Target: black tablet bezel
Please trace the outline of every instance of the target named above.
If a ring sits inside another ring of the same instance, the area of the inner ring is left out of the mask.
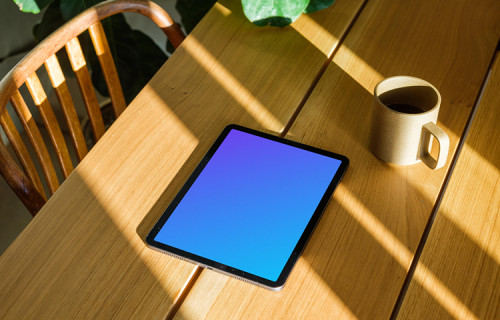
[[[261,286],[274,291],[278,291],[282,288],[295,264],[307,243],[331,197],[336,187],[347,169],[349,162],[347,157],[328,151],[248,128],[239,125],[231,124],[224,128],[224,129],[183,186],[171,203],[164,212],[161,217],[146,237],[146,242],[150,247],[183,260],[186,260],[211,270],[217,271],[235,278]],[[330,183],[289,258],[276,281],[269,280],[249,273],[185,251],[172,247],[154,240],[161,229],[195,181],[224,140],[229,133],[233,129],[271,140],[305,150],[336,159],[341,161],[339,168]]]

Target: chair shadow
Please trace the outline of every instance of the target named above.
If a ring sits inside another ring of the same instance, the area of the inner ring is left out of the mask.
[[[363,121],[363,128],[369,128],[369,108],[371,104],[371,94],[358,84],[358,96],[354,100],[346,96],[335,97],[334,103],[350,104],[351,109],[343,109],[343,113],[322,113],[317,116],[331,118],[331,125],[327,128],[314,128],[297,133],[295,124],[290,130],[295,140],[307,143],[309,138],[318,135],[316,130],[323,130],[325,145],[314,145],[350,156],[354,147],[363,154],[363,159],[375,164],[376,170],[368,170],[362,161],[353,162],[343,182],[354,197],[368,209],[376,220],[380,222],[404,249],[411,253],[415,252],[437,198],[429,198],[429,194],[438,195],[439,187],[424,194],[420,190],[426,186],[414,186],[410,177],[417,176],[428,168],[394,168],[375,159],[366,149],[368,135],[366,130],[355,130],[351,122],[345,122],[346,117],[352,121]],[[403,265],[373,235],[374,230],[367,230],[349,211],[334,200],[327,210],[304,253],[304,257],[329,286],[358,318],[365,319],[387,316],[391,313],[406,276],[411,260]],[[165,84],[171,79],[153,79],[150,84],[151,89],[157,92],[180,120],[201,143],[188,159],[147,215],[137,228],[137,232],[143,239],[194,168],[208,147],[222,129],[221,124],[237,123],[259,129],[263,126],[246,111],[237,97],[227,92],[227,88],[220,84],[210,102],[225,106],[225,112],[215,115],[216,121],[204,118],[204,98],[197,89],[206,85],[205,81],[214,81],[213,75],[206,69],[189,53],[184,52],[183,70],[171,64],[166,65],[174,75],[179,72],[194,74],[189,82]],[[212,45],[208,40],[199,43],[217,60],[232,61],[221,67],[246,87],[250,70],[237,71],[238,55],[233,59],[219,58],[231,53],[222,51],[229,43]],[[419,76],[422,72],[416,69],[400,70],[387,65],[382,65],[365,60],[376,69],[390,75],[396,71]],[[275,105],[278,101],[267,101],[264,90],[250,93],[263,106]],[[384,193],[383,178],[400,187],[400,193],[391,195]],[[286,122],[289,112],[283,109],[267,108],[273,116]],[[332,86],[336,86],[345,81],[356,81],[343,72],[334,72],[342,76],[332,80]],[[381,292],[389,294],[395,299],[385,301],[381,308],[375,296]],[[373,197],[388,197],[385,207],[374,209]],[[319,251],[313,243],[320,243],[324,240],[333,242],[329,250]],[[444,119],[454,119],[451,108],[443,106]],[[371,279],[359,279],[359,273],[354,271],[368,267],[372,270],[363,276]],[[358,261],[385,261],[384,265],[360,265]],[[375,295],[372,299],[357,301],[349,298],[353,295],[364,296]],[[375,195],[368,193],[367,188],[374,187],[365,181],[375,181]],[[444,170],[431,178],[443,181],[445,174]],[[289,105],[298,105],[298,99],[285,102]],[[407,203],[417,203],[416,208],[408,208]],[[335,221],[342,221],[342,229],[337,228]],[[344,229],[354,230],[354,234],[345,234]],[[273,86],[272,82],[267,82],[262,87]],[[372,314],[373,310],[382,310],[380,314]],[[332,63],[328,68],[339,68]],[[361,58],[370,53],[363,51]],[[298,122],[304,116],[301,111]],[[459,127],[451,127],[459,133]],[[332,149],[332,141],[338,142]],[[169,89],[172,95],[164,94]],[[304,112],[309,112],[307,103]],[[362,283],[371,283],[368,288]],[[458,126],[466,124],[459,121]],[[179,94],[178,90],[182,90],[184,94]],[[392,199],[397,201],[395,207]],[[277,128],[266,127],[273,130]]]
[[[285,101],[270,100],[268,93],[282,77],[286,78],[292,76],[275,74],[272,70],[258,70],[263,67],[256,59],[260,57],[255,55],[248,57],[243,55],[227,58],[235,53],[227,51],[235,30],[212,29],[203,40],[197,40],[195,33],[189,36],[204,52],[196,51],[181,46],[164,66],[165,70],[159,71],[162,76],[155,76],[148,85],[149,89],[157,94],[166,108],[173,113],[178,120],[200,142],[189,155],[183,166],[166,188],[147,216],[136,230],[143,240],[157,220],[215,139],[226,125],[234,123],[253,128],[273,134],[278,134],[285,126],[299,104],[305,92],[291,88],[292,94],[286,95]],[[313,46],[305,39],[289,44],[283,42],[283,33],[297,32],[290,27],[283,29],[271,27],[261,28],[254,27],[243,16],[241,4],[225,1],[222,3],[232,11],[228,16],[217,10],[212,9],[210,13],[220,19],[230,19],[237,29],[249,34],[248,39],[257,38],[259,42],[271,44],[273,48],[280,47],[279,51],[284,55],[293,56],[295,52],[305,50],[304,45],[309,52]],[[276,119],[279,125],[272,121],[263,124],[262,119],[257,119],[247,106],[260,105],[270,118]],[[313,81],[315,72],[311,71],[302,79],[297,79],[292,82],[298,87],[308,87],[304,84]],[[241,102],[237,90],[233,92],[231,87],[238,87],[238,84],[245,87],[251,87],[250,91],[242,93],[249,96],[247,100]],[[319,70],[323,64],[317,62],[312,65],[302,65],[292,66],[297,70],[308,69]],[[176,74],[189,74],[189,81],[175,82]],[[262,52],[266,59],[279,60],[282,55]],[[213,93],[207,106],[205,87],[213,87]],[[209,70],[202,60],[205,56],[215,67]],[[134,104],[145,104],[149,102],[139,95]],[[217,72],[230,78],[225,80],[217,76]],[[215,34],[218,42],[214,43],[210,37]],[[213,104],[223,106],[225,108],[213,108]],[[261,77],[251,76],[255,73],[261,73]],[[315,47],[313,51],[322,55]],[[254,46],[250,41],[247,46]],[[283,89],[276,85],[276,89]]]
[[[28,226],[26,230],[39,229],[51,229],[50,233],[45,233],[43,237],[35,237],[36,245],[32,243],[27,244],[23,232],[2,256],[4,264],[14,263],[22,269],[14,272],[23,274],[9,292],[11,299],[22,296],[24,300],[32,300],[38,302],[22,311],[25,316],[34,315],[38,317],[45,315],[50,318],[66,317],[72,314],[85,311],[85,317],[95,318],[128,317],[132,313],[156,315],[161,314],[166,315],[173,304],[173,297],[177,292],[167,292],[168,278],[164,277],[161,281],[151,268],[152,263],[162,263],[158,258],[145,253],[134,244],[135,240],[128,238],[112,218],[115,213],[109,211],[110,205],[104,205],[101,199],[102,191],[88,185],[88,177],[82,178],[81,173],[75,170],[60,189],[71,189],[72,201],[60,198],[70,192],[62,190],[54,195]],[[73,215],[72,212],[81,211],[83,206],[88,215]],[[147,303],[141,298],[150,296],[156,297]],[[64,258],[62,263],[56,263],[58,256]],[[38,274],[43,270],[43,278]],[[39,279],[32,282],[32,278]],[[43,309],[36,308],[43,305]],[[26,290],[20,288],[31,288]]]

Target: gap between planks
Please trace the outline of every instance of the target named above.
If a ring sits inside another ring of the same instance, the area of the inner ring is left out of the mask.
[[[287,134],[302,109],[319,82],[333,58],[341,46],[369,0],[364,0],[356,14],[347,27],[330,54],[321,67],[302,99],[278,136],[284,138]],[[196,266],[189,279],[174,300],[173,306],[168,313],[165,319],[170,320],[174,319],[174,318],[190,291],[201,274],[204,267]]]
[[[414,256],[402,287],[395,303],[393,310],[389,319],[391,320],[395,320],[397,317],[418,264],[423,250],[436,217],[448,185],[455,168],[457,162],[463,148],[471,126],[477,112],[478,107],[480,103],[491,74],[493,66],[496,60],[500,59],[500,41],[498,42],[496,51],[494,52],[487,71],[475,100],[464,129],[461,136],[455,153],[451,161],[450,166],[443,183],[434,206],[416,250]]]
[[[344,42],[347,36],[363,11],[368,1],[369,0],[365,0],[361,5],[353,18],[339,39],[336,46],[333,49],[316,75],[307,91],[292,115],[285,125],[284,129],[282,131],[279,135],[279,137],[285,137],[306,103],[319,82],[319,81],[325,72],[327,68],[332,62],[334,57]]]

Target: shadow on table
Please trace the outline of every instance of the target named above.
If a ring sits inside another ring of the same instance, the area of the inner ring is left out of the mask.
[[[441,210],[431,230],[430,236],[434,242],[427,245],[421,258],[410,287],[412,290],[408,291],[401,310],[401,318],[421,317],[425,318],[430,316],[441,319],[446,317],[476,319],[494,319],[499,305],[498,294],[498,281],[494,279],[500,273],[500,262],[487,251],[496,249],[490,244],[488,250],[476,240],[467,234],[448,217],[452,213]],[[498,229],[498,223],[489,232],[490,237],[495,237],[495,228]],[[435,241],[440,240],[447,241],[441,246]],[[445,260],[447,267],[442,267]],[[485,238],[484,233],[480,237]]]
[[[155,94],[163,105],[192,136],[200,142],[188,153],[181,169],[167,185],[164,192],[137,230],[143,239],[151,228],[223,128],[228,124],[235,123],[275,134],[281,132],[299,104],[326,58],[317,48],[301,36],[294,37],[295,41],[287,41],[289,33],[298,34],[293,28],[257,28],[247,21],[241,12],[237,14],[228,12],[222,7],[217,10],[213,9],[210,14],[229,21],[237,31],[247,35],[241,42],[248,40],[248,44],[238,44],[238,48],[266,47],[270,50],[248,54],[231,51],[231,44],[235,31],[217,26],[205,32],[203,42],[199,41],[194,34],[174,54],[159,73],[148,85],[149,95]],[[291,64],[296,58],[298,52],[312,53],[310,57],[301,59],[302,64]],[[157,103],[146,99],[142,101],[140,94],[134,104]],[[230,9],[241,11],[241,4],[230,2]],[[276,73],[269,65],[275,66],[279,70],[287,70],[287,73]],[[211,88],[212,95],[207,96],[207,88]],[[284,94],[273,94],[281,90]],[[181,80],[179,74],[183,75]]]
[[[445,171],[432,172],[422,164],[405,168],[388,166],[374,157],[367,149],[370,121],[371,93],[343,70],[327,71],[322,81],[331,84],[331,92],[325,92],[324,88],[314,93],[291,130],[299,136],[299,140],[306,143],[315,143],[320,147],[351,156],[351,165],[342,185],[346,188],[337,190],[331,205],[320,222],[318,229],[329,228],[325,231],[316,231],[304,254],[305,258],[356,317],[362,319],[385,318],[391,313],[424,230],[445,177]],[[458,287],[447,288],[453,285],[444,274],[434,275],[432,267],[425,276],[432,276],[444,284],[440,287],[446,289],[433,296],[437,304],[449,312],[453,309],[446,301],[462,301],[466,310],[469,297],[461,296],[457,297]],[[459,233],[459,238],[465,240],[460,244],[475,252],[491,268],[499,267],[493,258],[449,220],[452,229]],[[379,299],[381,292],[394,299]],[[322,243],[322,250],[316,249],[312,243]],[[334,62],[329,68],[341,69]],[[316,123],[312,129],[308,123]],[[353,300],[349,297],[363,297]],[[425,290],[435,290],[427,286]],[[322,137],[321,141],[317,140],[318,135]],[[472,314],[479,311],[473,308]],[[343,91],[340,87],[349,88]],[[321,236],[321,240],[313,239]],[[469,114],[464,114],[464,120]]]
[[[323,130],[323,145],[317,141],[311,140],[313,145],[348,155],[358,152],[344,181],[345,189],[341,196],[348,194],[359,207],[350,208],[335,201],[330,205],[303,256],[328,285],[358,318],[365,319],[388,316],[391,312],[404,281],[415,251],[433,208],[445,171],[430,174],[420,165],[409,168],[394,168],[379,162],[366,149],[369,108],[371,104],[371,93],[340,69],[336,77],[331,79],[332,89],[337,95],[333,97],[323,91],[318,93],[328,97],[327,105],[342,106],[339,110],[318,113],[319,121],[329,125],[310,127],[316,121],[309,118],[302,131],[292,125],[291,132],[294,140],[308,143],[308,137],[313,137],[318,130]],[[181,64],[184,70],[167,63],[170,72],[194,74],[188,82],[167,84],[168,78],[151,80],[150,87],[157,92],[180,120],[200,142],[179,172],[166,189],[137,230],[142,239],[156,221],[212,142],[225,125],[233,122],[257,128],[263,128],[278,132],[290,116],[289,105],[299,105],[301,93],[293,97],[282,95],[288,101],[270,101],[266,99],[265,90],[247,88],[273,88],[276,84],[267,77],[273,72],[261,72],[263,84],[255,86],[254,82],[259,80],[248,76],[256,70],[245,70],[234,73],[240,60],[249,57],[222,50],[229,44],[230,36],[225,43],[219,43],[215,46],[195,41],[180,50],[189,50]],[[394,60],[386,59],[385,65],[380,63],[372,65],[370,60],[365,61],[366,65],[388,76],[394,72],[427,77],[417,64],[412,69],[400,70]],[[214,94],[207,103],[204,91],[198,91],[198,87],[206,87],[206,81],[214,83]],[[323,243],[313,238],[331,240],[330,250],[316,250],[313,243]],[[425,185],[415,185],[412,178],[423,175],[430,179],[431,190]],[[351,82],[350,86],[358,86],[358,95],[346,91],[343,97],[341,87],[346,81]],[[456,120],[444,103],[443,110],[445,122]],[[384,306],[380,307],[377,297],[382,293],[394,297],[383,301]],[[387,195],[387,185],[396,186],[397,193]],[[298,119],[303,119],[309,108],[307,104]],[[370,261],[384,261],[385,265],[371,265]],[[211,109],[212,105],[223,105],[224,113],[217,108]],[[406,60],[413,57],[401,55],[394,58]],[[247,62],[241,64],[260,66],[257,59],[255,63]],[[360,59],[366,54],[370,57],[370,52],[364,50]],[[466,117],[457,122],[464,126]],[[232,62],[221,66],[220,60]],[[363,274],[356,271],[369,268]],[[178,94],[177,90],[184,90],[184,95]],[[351,296],[366,297],[359,300]],[[377,201],[382,198],[387,200],[381,203]],[[227,58],[227,54],[232,54],[234,58]],[[328,68],[339,68],[333,64]],[[358,47],[351,51],[358,53]],[[432,64],[426,70],[436,67]],[[476,245],[474,250],[482,251]],[[271,35],[266,42],[274,39]],[[306,66],[294,66],[302,69]],[[171,96],[164,90],[170,90]]]
[[[398,75],[408,75],[422,78],[435,85],[440,92],[442,101],[438,120],[453,140],[459,139],[486,77],[497,48],[500,6],[493,0],[478,3],[447,3],[438,8],[434,3],[401,2],[395,3],[388,1],[368,1],[355,26],[350,32],[343,44],[344,49],[353,55],[337,54],[333,60],[343,69],[349,68],[348,74],[371,93],[376,82],[370,82],[373,71],[386,77]],[[485,158],[499,169],[497,158],[486,153]],[[426,19],[415,19],[415,14],[427,9]],[[432,34],[419,30],[427,30],[430,19],[433,24]],[[388,15],[391,15],[391,19],[379,19]],[[479,40],[474,34],[482,34]],[[449,37],[452,32],[457,37]]]
[[[26,244],[22,233],[2,257],[3,265],[9,265],[12,260],[23,269],[10,271],[23,274],[16,281],[16,285],[9,290],[9,300],[22,295],[23,299],[37,301],[36,306],[46,306],[41,310],[27,308],[21,312],[27,317],[31,314],[41,317],[45,314],[47,318],[76,317],[84,312],[84,318],[126,318],[135,313],[155,315],[164,314],[172,307],[174,292],[169,292],[172,288],[163,268],[164,260],[159,261],[157,257],[146,252],[136,237],[129,236],[136,231],[115,221],[118,209],[106,203],[108,188],[89,174],[82,178],[79,167],[61,187],[61,191],[53,196],[26,229],[48,229],[52,231],[38,236],[32,231],[30,244]],[[74,196],[71,202],[60,198],[60,195],[65,195],[63,189],[69,188]],[[81,212],[82,208],[86,215],[73,215],[75,211]],[[46,281],[40,281],[40,271]],[[57,264],[58,257],[65,257]]]
[[[225,50],[233,38],[217,35],[222,43],[210,44],[210,38],[203,42],[192,41],[192,45],[179,49],[189,51],[178,66],[168,63],[164,66],[174,75],[165,77],[155,77],[148,86],[164,100],[166,106],[200,142],[188,155],[184,165],[164,187],[163,193],[144,217],[131,218],[131,225],[122,225],[117,212],[122,204],[117,207],[103,205],[102,195],[89,182],[89,177],[74,172],[73,185],[79,185],[78,198],[90,198],[94,201],[67,203],[47,227],[60,228],[62,221],[68,219],[74,230],[57,231],[82,234],[73,238],[85,241],[55,243],[55,239],[40,239],[40,245],[53,246],[58,254],[66,254],[72,257],[68,265],[49,265],[49,258],[31,248],[23,258],[30,263],[34,261],[56,279],[50,288],[71,284],[69,291],[61,289],[60,298],[96,302],[95,315],[110,314],[120,315],[121,297],[130,297],[129,292],[145,297],[155,290],[159,308],[167,308],[174,300],[160,281],[165,265],[155,260],[142,241],[146,235],[226,123],[236,123],[280,133],[305,93],[296,89],[310,83],[321,66],[308,63],[289,66],[289,74],[276,75],[259,61],[265,56],[278,64],[284,55],[292,56],[313,45],[299,42],[289,44],[280,42],[279,30],[261,29],[263,43],[283,45],[282,54],[269,57],[266,51],[259,58]],[[334,199],[329,206],[304,254],[304,258],[354,315],[361,319],[384,317],[390,314],[435,201],[429,194],[437,195],[438,190],[422,193],[428,187],[414,184],[412,178],[424,174],[431,179],[444,179],[444,172],[430,176],[422,167],[394,168],[380,163],[366,149],[369,109],[372,94],[341,69],[331,79],[333,96],[325,91],[317,92],[327,98],[322,107],[339,105],[339,110],[318,111],[307,104],[296,121],[306,117],[307,123],[290,128],[293,139],[348,155],[353,154],[351,167]],[[416,62],[411,69],[400,70],[395,59],[405,60],[420,57],[421,53],[409,49],[391,59],[372,59],[373,46],[349,48],[369,66],[385,75],[396,73],[406,73],[427,78],[425,70],[435,69],[436,64],[428,65],[424,70]],[[442,119],[457,135],[465,123],[466,116],[456,122],[453,105],[465,106],[475,92],[469,91],[467,96],[443,103]],[[463,248],[476,252],[482,267],[493,268],[499,265],[464,233],[463,241],[455,250]],[[72,207],[84,205],[95,215],[83,216],[69,216]],[[455,295],[457,290],[444,274],[436,274],[437,278]],[[114,286],[114,293],[104,298],[92,288]],[[213,95],[208,102],[204,91],[198,89],[213,81]],[[340,87],[347,82],[352,87],[357,85],[357,94],[343,92]],[[141,300],[127,301],[127,309],[144,307]],[[381,293],[393,296],[380,308],[378,297]],[[192,74],[184,83],[175,82],[176,74]],[[287,92],[269,100],[266,93],[275,90]],[[386,185],[397,186],[398,194],[386,194]],[[445,221],[451,231],[460,234],[461,230],[450,221]],[[312,140],[318,130],[322,130],[323,141]],[[111,254],[114,258],[112,264],[102,264]],[[309,76],[294,77],[298,69]],[[426,79],[439,85],[441,77]],[[79,229],[78,225],[91,225],[91,229]],[[347,197],[353,206],[336,197]],[[241,23],[235,22],[235,27],[248,28]],[[442,93],[451,92],[452,87],[445,87]],[[385,265],[375,265],[371,262],[385,261]],[[139,279],[127,275],[142,273]],[[293,87],[284,87],[280,83],[290,83]],[[220,60],[231,61],[225,65],[219,64]],[[92,264],[88,269],[83,270],[84,264]],[[467,297],[456,297],[464,303]],[[340,68],[332,63],[328,68]],[[98,253],[88,249],[98,247]],[[443,306],[436,300],[438,310]],[[240,65],[251,66],[239,70]],[[387,199],[380,206],[379,199]],[[324,125],[311,126],[311,122]],[[219,105],[225,108],[210,108]],[[253,73],[261,76],[252,78]],[[31,224],[36,227],[37,219]],[[352,299],[353,295],[362,299]],[[284,32],[297,32],[291,29]]]

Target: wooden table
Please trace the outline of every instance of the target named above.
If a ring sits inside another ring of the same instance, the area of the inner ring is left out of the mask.
[[[466,174],[458,148],[469,123],[498,112],[498,100],[491,100],[485,116],[469,119],[492,60],[500,33],[500,7],[497,0],[445,1],[338,0],[330,9],[303,16],[289,28],[257,28],[244,19],[238,0],[218,3],[149,83],[0,259],[0,318],[103,318],[254,319],[386,318],[426,312],[432,304],[446,316],[468,315],[460,312],[468,310],[478,317],[498,315],[498,226],[498,193],[484,200],[497,214],[472,226],[472,231],[450,233],[472,244],[476,239],[469,236],[494,222],[489,237],[477,244],[488,266],[488,275],[480,282],[461,287],[439,277],[447,276],[446,265],[466,265],[475,252],[453,259],[448,251],[454,238],[443,241],[434,229],[443,215],[447,225],[452,218],[440,212],[442,206],[468,191],[453,191]],[[245,125],[349,156],[352,164],[282,292],[274,293],[147,249],[143,239],[224,126],[230,123]],[[443,99],[439,121],[451,137],[450,155],[445,168],[434,172],[421,165],[401,168],[385,165],[367,150],[372,87],[382,78],[398,74],[416,75],[433,83],[440,91]],[[443,306],[439,291],[433,296],[435,286],[451,292],[457,301]],[[443,210],[457,213],[468,217],[465,205]],[[486,287],[491,303],[477,303]],[[476,136],[499,131],[493,123]],[[422,267],[424,280],[430,275],[440,281],[421,282]],[[479,276],[482,267],[466,269]],[[498,163],[490,160],[492,170],[498,172]],[[481,159],[473,164],[478,168],[484,167]],[[442,269],[431,268],[428,258]],[[498,90],[498,82],[493,82],[493,94]]]
[[[423,319],[433,317],[441,319],[448,317],[471,319],[498,319],[500,315],[500,145],[500,130],[497,126],[500,122],[500,57],[497,57],[483,95],[446,191],[422,254],[413,276],[400,313],[402,319],[417,317]]]

